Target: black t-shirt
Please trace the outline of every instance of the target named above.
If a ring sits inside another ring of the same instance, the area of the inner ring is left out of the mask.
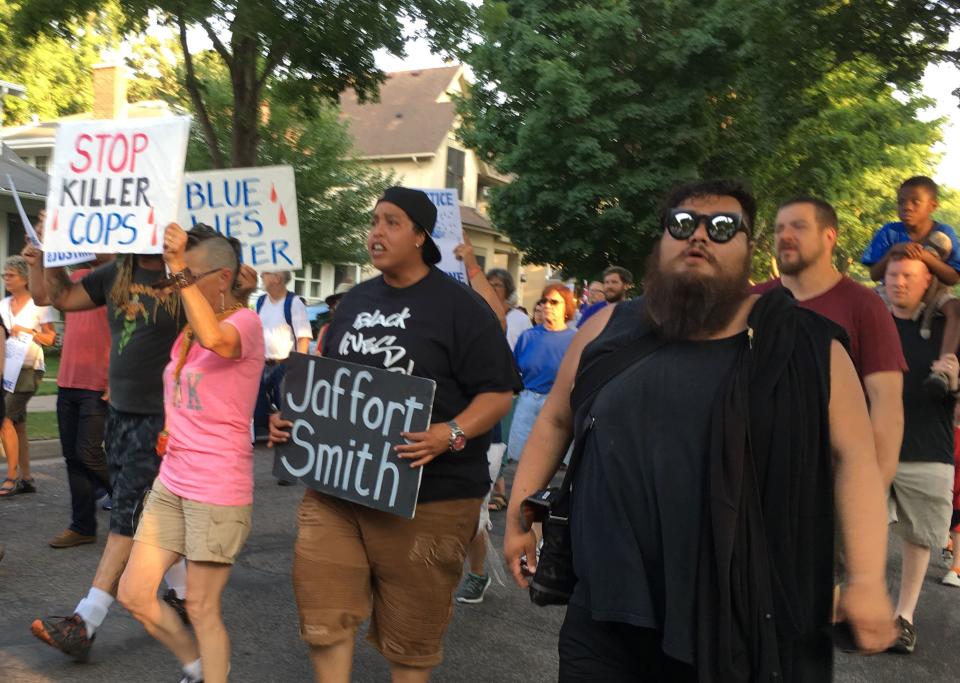
[[[590,411],[593,421],[573,487],[571,519],[574,565],[578,581],[570,603],[588,609],[595,620],[621,622],[662,632],[662,650],[669,656],[688,663],[694,662],[698,551],[706,485],[712,405],[748,337],[742,333],[722,340],[669,342],[605,385],[598,393]],[[585,357],[639,338],[644,328],[638,303],[620,303],[606,329],[585,352]]]
[[[110,293],[118,272],[119,260],[101,266],[83,278],[81,283],[91,299],[97,306],[106,305],[111,335],[111,349],[109,371],[110,405],[117,410],[141,415],[163,415],[164,409],[162,372],[169,361],[171,348],[186,320],[181,306],[176,321],[158,300],[149,285],[164,277],[164,270],[152,270],[134,267],[129,299],[125,307],[117,309],[111,300]]]
[[[433,267],[427,277],[406,288],[392,288],[380,277],[358,284],[343,297],[324,339],[323,354],[329,357],[431,379],[437,383],[431,421],[438,424],[453,419],[480,393],[518,391],[521,387],[506,338],[493,311],[476,293]],[[425,502],[486,496],[489,489],[489,473],[486,454],[491,439],[489,433],[468,440],[466,448],[459,453],[445,452],[424,467],[418,501]]]
[[[904,431],[900,455],[900,462],[932,462],[954,464],[954,454],[953,415],[955,400],[952,396],[937,401],[923,389],[923,381],[929,376],[931,363],[939,357],[946,318],[938,315],[933,318],[930,338],[925,340],[920,335],[921,322],[894,318],[909,370],[904,377],[903,397],[904,413]]]

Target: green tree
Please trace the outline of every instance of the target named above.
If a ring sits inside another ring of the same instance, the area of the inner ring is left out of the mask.
[[[856,204],[856,184],[878,177],[883,169],[917,165],[936,136],[936,125],[918,125],[914,113],[924,103],[911,92],[927,61],[936,58],[954,20],[956,2],[920,2],[773,0],[497,0],[483,4],[480,28],[482,39],[466,57],[478,79],[470,98],[461,100],[465,142],[515,181],[493,193],[491,210],[495,220],[534,262],[557,264],[575,276],[591,275],[612,261],[640,270],[652,240],[660,233],[657,200],[668,187],[682,180],[715,175],[751,178],[766,215],[785,192],[813,191]],[[905,92],[906,102],[894,95],[893,86]]]
[[[391,182],[392,178],[355,159],[352,140],[346,122],[340,120],[338,107],[321,101],[306,111],[302,106],[275,99],[268,88],[261,115],[260,138],[255,165],[291,165],[295,168],[301,243],[304,263],[325,261],[353,263],[366,261],[365,238],[369,226],[370,208],[375,200]],[[212,126],[222,144],[227,144],[232,118],[232,99],[229,77],[217,55],[210,50],[195,55],[196,76],[210,106]],[[196,128],[192,128],[186,163],[187,170],[210,169],[213,162],[207,140]],[[174,99],[179,105],[188,106],[188,101]]]
[[[404,18],[425,21],[425,36],[436,50],[451,50],[461,43],[473,12],[466,0],[316,0],[305,2],[285,0],[118,0],[129,30],[142,29],[152,16],[176,31],[184,55],[183,81],[215,167],[254,165],[257,159],[260,107],[266,87],[271,83],[276,97],[309,104],[335,100],[345,88],[353,87],[361,97],[374,97],[385,75],[375,65],[374,52],[382,48],[395,55],[402,55],[405,42],[403,32]],[[193,27],[204,31],[229,75],[232,106],[228,153],[212,122],[213,115],[187,43],[188,31]],[[20,35],[74,35],[75,20],[103,7],[104,0],[22,0],[14,21]]]

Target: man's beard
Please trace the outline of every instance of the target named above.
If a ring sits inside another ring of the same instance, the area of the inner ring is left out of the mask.
[[[666,339],[686,339],[707,337],[718,332],[728,325],[746,297],[749,281],[750,251],[732,273],[723,271],[715,260],[711,260],[718,273],[711,276],[692,272],[670,273],[660,267],[660,245],[658,241],[648,259],[644,287],[645,311],[649,320],[660,335]]]

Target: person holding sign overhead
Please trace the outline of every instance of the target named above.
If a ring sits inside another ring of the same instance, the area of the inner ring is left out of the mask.
[[[371,263],[382,275],[354,286],[343,298],[324,340],[323,356],[435,380],[436,389],[430,428],[423,432],[402,434],[408,443],[395,447],[400,458],[423,470],[414,519],[407,519],[308,489],[300,508],[293,576],[303,639],[308,643],[317,681],[349,681],[356,630],[372,614],[368,639],[388,661],[394,681],[425,681],[442,658],[442,638],[452,613],[452,596],[460,580],[467,546],[477,531],[480,505],[490,486],[486,454],[492,428],[507,412],[519,382],[501,326],[488,305],[477,294],[436,268],[441,255],[431,236],[438,211],[423,191],[391,186],[377,202],[367,243]],[[286,443],[292,423],[274,414],[270,424],[271,442]]]
[[[119,585],[118,598],[150,634],[172,651],[183,666],[183,681],[226,682],[229,668],[230,645],[220,612],[220,599],[232,566],[250,531],[253,495],[253,451],[249,436],[249,423],[264,362],[263,330],[258,316],[234,296],[233,288],[239,267],[240,243],[200,223],[187,233],[177,224],[167,226],[164,238],[164,259],[170,272],[169,285],[178,291],[188,322],[174,344],[164,374],[165,439],[156,446],[163,460],[142,513],[130,558]],[[193,637],[172,608],[157,598],[157,590],[164,573],[182,558],[187,558],[187,611],[197,636]]]
[[[7,476],[0,485],[0,497],[8,497],[21,493],[28,493],[37,491],[30,473],[29,446],[26,432],[27,404],[39,388],[45,369],[42,346],[52,345],[57,335],[53,325],[53,313],[49,307],[35,305],[28,287],[29,279],[29,266],[22,256],[12,256],[7,260],[3,272],[4,287],[8,295],[0,303],[0,315],[13,343],[26,345],[26,353],[23,359],[23,364],[12,391],[5,394],[5,415],[0,432],[7,457]]]

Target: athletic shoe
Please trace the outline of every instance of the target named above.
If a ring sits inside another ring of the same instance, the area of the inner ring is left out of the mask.
[[[955,587],[960,587],[960,571],[954,569],[950,569],[940,582],[944,585]]]
[[[56,616],[35,620],[31,626],[31,632],[40,640],[81,662],[88,662],[90,650],[95,639],[95,635],[88,637],[84,620],[79,615],[75,614],[69,617]]]
[[[486,591],[491,584],[492,580],[490,576],[481,576],[470,572],[457,592],[456,597],[457,602],[468,604],[477,604],[482,602]]]
[[[176,591],[172,589],[168,589],[162,598],[164,602],[171,606],[177,613],[183,623],[188,626],[190,625],[190,620],[186,609],[185,600],[178,597]]]
[[[68,528],[52,539],[47,543],[50,547],[59,549],[68,548],[84,544],[96,543],[96,535],[83,535],[78,533],[73,530]]]
[[[101,497],[97,499],[97,500],[102,510],[107,511],[111,511],[113,506],[112,505],[112,501],[110,496],[107,492]]]
[[[180,683],[204,683],[202,679],[196,679],[189,675],[184,673],[180,679]]]
[[[888,651],[900,654],[911,654],[915,649],[917,642],[917,634],[915,626],[901,616],[897,616],[897,625],[900,631],[898,638]]]

